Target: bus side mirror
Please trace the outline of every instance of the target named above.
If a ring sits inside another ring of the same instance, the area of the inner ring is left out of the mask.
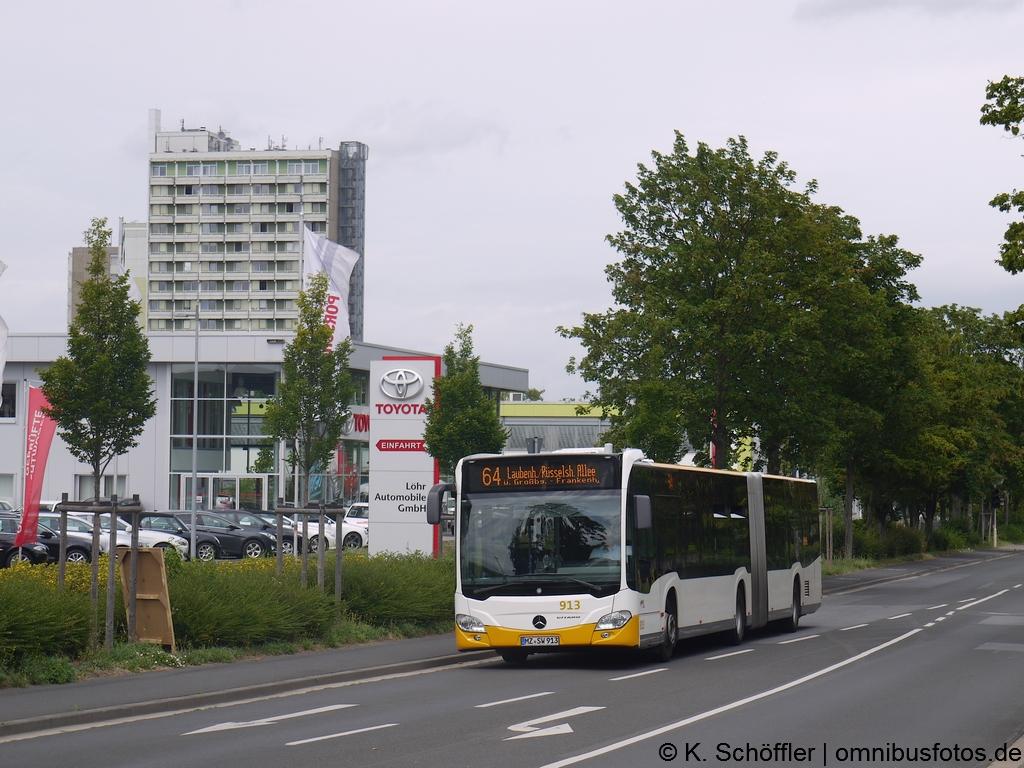
[[[636,529],[650,529],[652,526],[652,515],[651,500],[649,496],[643,495],[638,495],[634,497],[636,512]]]
[[[428,493],[427,498],[427,523],[431,525],[438,525],[441,519],[443,498],[446,493],[455,493],[455,488],[454,484],[448,483],[440,483],[433,486]]]

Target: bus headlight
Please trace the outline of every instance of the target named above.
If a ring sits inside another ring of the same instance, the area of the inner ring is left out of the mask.
[[[595,627],[596,630],[600,630],[621,629],[631,618],[631,613],[628,611],[617,611],[601,616]]]
[[[485,625],[478,619],[468,615],[456,614],[456,622],[458,627],[465,632],[470,633],[486,633]]]

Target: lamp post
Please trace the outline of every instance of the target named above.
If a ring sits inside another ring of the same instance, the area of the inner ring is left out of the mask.
[[[198,456],[197,444],[198,434],[198,402],[199,368],[199,302],[196,298],[195,316],[193,390],[192,425],[192,470],[190,507],[191,511],[190,530],[190,558],[193,562],[196,557],[196,506],[197,490]]]

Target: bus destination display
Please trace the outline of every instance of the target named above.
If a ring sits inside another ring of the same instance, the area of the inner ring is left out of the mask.
[[[545,457],[541,459],[523,458],[496,460],[473,460],[464,464],[465,490],[470,493],[529,490],[615,489],[619,488],[617,464],[614,460],[601,457],[577,456],[567,456],[563,458]]]

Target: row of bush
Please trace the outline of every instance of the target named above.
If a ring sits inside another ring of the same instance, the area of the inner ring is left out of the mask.
[[[415,555],[345,555],[342,562],[343,598],[340,615],[333,595],[335,553],[328,553],[324,592],[315,583],[316,568],[312,567],[313,585],[302,587],[300,563],[286,559],[281,576],[276,574],[276,560],[268,558],[218,563],[183,563],[171,554],[167,559],[168,584],[176,642],[183,648],[248,647],[280,642],[324,641],[340,622],[354,620],[378,626],[393,624],[428,626],[450,621],[453,613],[454,563],[452,557],[437,559]],[[12,668],[37,658],[55,656],[76,658],[88,651],[90,635],[90,564],[68,564],[64,592],[57,592],[56,566],[19,564],[0,573],[0,668]],[[102,556],[98,626],[104,626],[106,556]],[[124,639],[125,613],[118,585],[115,620],[120,639]]]
[[[983,544],[981,537],[966,517],[945,521],[928,536],[922,528],[914,528],[898,523],[890,523],[883,535],[878,526],[869,527],[863,519],[853,521],[853,557],[880,560],[911,556],[929,552],[959,551],[978,547]],[[1024,543],[1024,527],[1018,523],[998,526],[999,542]],[[845,545],[845,526],[840,518],[835,523],[833,542],[834,553],[841,553]]]

